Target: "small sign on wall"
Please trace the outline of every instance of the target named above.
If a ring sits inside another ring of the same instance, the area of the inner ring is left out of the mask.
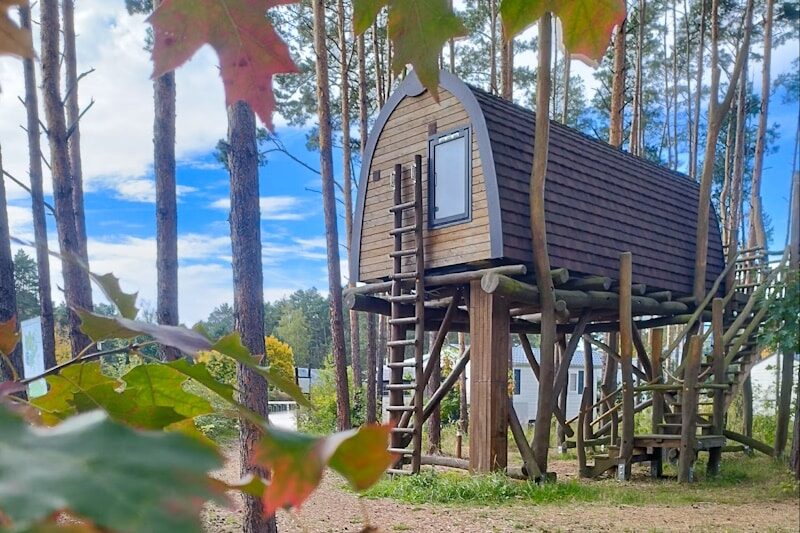
[[[40,317],[36,317],[21,322],[20,327],[20,331],[22,340],[23,358],[23,373],[26,378],[42,374],[45,370],[44,363],[43,343]],[[47,394],[47,385],[45,379],[42,378],[28,384],[28,394],[29,398],[35,398]]]

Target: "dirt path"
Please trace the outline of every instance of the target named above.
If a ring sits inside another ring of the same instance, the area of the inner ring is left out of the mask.
[[[641,506],[575,503],[537,506],[523,503],[490,507],[477,507],[434,505],[409,505],[387,499],[373,500],[361,499],[344,488],[343,479],[328,472],[321,486],[295,516],[280,511],[278,515],[279,531],[283,532],[358,532],[363,528],[365,512],[373,523],[383,532],[408,531],[431,533],[472,532],[562,531],[778,531],[800,532],[800,502],[790,500],[739,504],[646,505]],[[206,512],[206,527],[209,532],[241,532],[238,514],[234,511],[211,506]],[[220,474],[221,478],[234,480],[238,471],[234,455]]]

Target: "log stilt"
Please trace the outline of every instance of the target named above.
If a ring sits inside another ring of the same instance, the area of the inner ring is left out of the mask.
[[[634,401],[632,357],[633,347],[631,292],[632,268],[632,255],[629,251],[620,255],[619,307],[620,327],[620,351],[623,388],[622,393],[622,432],[619,450],[617,475],[619,480],[630,480],[631,466],[633,456],[634,426]]]
[[[695,445],[696,439],[697,393],[697,380],[699,373],[702,351],[702,335],[693,335],[690,339],[686,362],[683,387],[681,393],[681,412],[682,416],[681,427],[681,440],[678,470],[678,481],[682,483],[689,483],[693,481],[693,468],[696,457]]]

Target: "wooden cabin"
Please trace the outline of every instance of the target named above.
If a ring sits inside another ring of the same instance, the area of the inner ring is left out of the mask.
[[[350,280],[366,283],[346,290],[345,304],[349,309],[387,316],[390,327],[387,391],[392,436],[389,450],[400,458],[391,473],[419,472],[422,462],[439,460],[422,454],[422,426],[461,373],[470,364],[470,470],[480,472],[506,468],[508,427],[529,467],[533,455],[522,432],[520,419],[508,394],[512,335],[517,335],[533,373],[540,368],[526,335],[541,333],[542,303],[532,277],[529,188],[536,117],[531,111],[463,83],[450,73],[441,71],[438,100],[410,73],[383,107],[365,146],[350,254]],[[710,209],[706,297],[698,303],[693,294],[698,184],[693,180],[552,122],[545,196],[548,249],[556,293],[557,345],[562,360],[572,361],[579,341],[600,342],[585,333],[609,333],[608,345],[600,343],[612,369],[618,362],[626,387],[616,388],[613,369],[604,387],[610,399],[621,393],[622,428],[619,457],[609,457],[591,467],[581,463],[581,475],[619,467],[620,476],[629,477],[631,461],[647,460],[660,473],[660,448],[679,445],[688,450],[687,465],[693,464],[697,450],[713,450],[713,469],[725,440],[719,427],[711,434],[695,437],[693,428],[677,436],[664,418],[681,416],[680,385],[668,385],[672,411],[653,409],[655,435],[633,436],[634,403],[632,380],[645,388],[662,380],[660,334],[648,337],[651,347],[645,347],[641,331],[681,323],[684,335],[691,335],[698,321],[708,320],[711,300],[719,291],[733,265],[725,265],[717,215]],[[469,345],[436,391],[427,398],[425,391],[446,336],[450,331],[469,332]],[[537,395],[538,406],[552,404],[553,391],[568,389],[570,365],[560,365],[553,384]],[[570,433],[564,406],[551,410],[562,429]],[[619,433],[606,422],[597,429],[608,442]],[[683,421],[694,425],[697,408],[688,402]],[[425,331],[437,332],[428,345],[434,356],[425,362]],[[587,356],[585,382],[595,384],[593,364]],[[595,391],[586,387],[581,400],[592,404]],[[693,343],[692,360],[699,364],[701,343]],[[642,369],[632,367],[633,343]],[[754,332],[738,336],[737,351]],[[721,297],[715,316],[721,321]],[[723,406],[721,395],[714,405]]]
[[[528,193],[530,179],[535,118],[534,112],[473,87],[444,71],[440,73],[439,102],[423,87],[413,72],[400,84],[380,113],[367,142],[362,165],[351,252],[350,279],[362,282],[385,280],[392,271],[392,239],[387,237],[394,224],[388,209],[393,203],[394,165],[403,165],[402,184],[406,199],[413,193],[411,165],[415,155],[422,154],[424,239],[426,272],[456,271],[502,264],[532,264]],[[690,178],[634,156],[552,121],[545,201],[549,252],[552,268],[564,267],[574,274],[604,276],[617,279],[619,252],[630,251],[633,255],[634,283],[645,283],[649,290],[672,291],[674,298],[692,294],[699,185]],[[707,278],[709,286],[725,267],[718,221],[711,209]]]

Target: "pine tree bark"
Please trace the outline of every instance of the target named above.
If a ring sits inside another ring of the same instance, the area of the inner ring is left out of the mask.
[[[497,47],[498,39],[497,25],[498,17],[498,0],[489,0],[490,17],[489,20],[490,26],[489,30],[490,46],[489,84],[489,90],[494,95],[500,94],[498,83],[497,55],[498,45]]]
[[[771,87],[771,56],[774,10],[774,0],[767,0],[764,27],[764,49],[762,63],[762,73],[760,103],[758,125],[754,156],[750,203],[751,208],[749,229],[748,248],[757,246],[765,249],[767,244],[764,226],[761,192],[761,185],[763,170],[764,155],[766,144],[766,135]]]
[[[7,211],[7,201],[5,185],[3,174],[2,147],[0,147],[0,323],[6,322],[17,317],[17,307],[14,276],[14,266],[11,248],[9,225]],[[17,344],[15,350],[10,354],[6,354],[13,369],[7,368],[5,358],[0,359],[0,365],[2,369],[0,376],[5,380],[11,380],[16,376],[23,377],[23,358],[21,345]],[[20,324],[17,319],[17,330]]]
[[[703,84],[706,23],[708,0],[701,0],[700,30],[698,50],[697,69],[695,85],[695,92],[694,111],[690,146],[689,161],[689,176],[697,180],[698,157],[700,112]]]
[[[549,107],[551,87],[552,31],[552,15],[548,12],[541,17],[538,24],[539,47],[538,56],[536,102],[536,114],[533,163],[529,194],[531,209],[530,219],[532,239],[533,259],[542,310],[541,326],[539,391],[534,435],[532,448],[541,472],[547,472],[548,454],[553,406],[553,384],[555,368],[554,355],[554,347],[556,339],[556,325],[554,288],[550,270],[545,221],[544,197],[549,145]]]
[[[513,39],[506,39],[504,36],[502,40],[501,59],[501,74],[502,98],[509,101],[513,101],[514,78],[513,74],[514,70],[514,43]],[[455,70],[453,64],[451,70]],[[454,51],[450,52],[454,55]]]
[[[242,342],[259,362],[263,361],[265,353],[263,283],[259,197],[258,158],[255,117],[251,108],[243,102],[238,102],[228,108],[228,129],[231,208],[230,221],[233,260],[232,264],[234,291],[234,325],[241,338]],[[265,419],[269,415],[268,398],[268,385],[262,376],[245,366],[237,363],[237,385],[240,403]],[[266,478],[269,473],[253,468],[257,442],[260,435],[260,429],[246,419],[240,419],[240,462],[242,475],[254,473]],[[277,532],[276,519],[264,516],[262,502],[258,497],[244,495],[243,531],[250,533]]]
[[[466,372],[462,372],[460,376],[459,387],[459,419],[463,433],[468,435],[469,425],[469,421],[467,399],[467,381]],[[458,333],[459,353],[459,358],[462,357],[466,350],[465,333]]]
[[[377,315],[370,312],[367,316],[367,325],[366,384],[366,423],[374,423],[377,421],[376,396],[376,376],[377,372],[376,361],[377,361],[376,344]]]
[[[378,16],[371,29],[373,58],[375,69],[375,89],[379,108],[383,107],[385,101],[384,97],[383,64],[382,66],[383,56],[380,44],[380,40],[378,22]]]
[[[711,67],[712,71],[709,101],[708,123],[701,179],[696,230],[696,244],[693,294],[696,301],[700,301],[705,297],[708,250],[708,237],[711,191],[716,153],[716,146],[723,119],[730,109],[736,87],[735,81],[729,84],[725,97],[720,102],[719,97],[720,72],[719,63],[719,0],[712,0],[711,45]],[[731,80],[738,80],[748,53],[752,26],[753,0],[748,0],[744,17],[742,43],[737,53],[735,65],[731,73]]]
[[[45,369],[56,366],[53,304],[51,289],[49,254],[47,235],[47,224],[44,205],[42,157],[40,139],[40,124],[35,64],[33,59],[23,59],[25,87],[26,127],[28,138],[30,183],[38,281],[38,295],[40,308],[42,339]],[[30,30],[31,26],[30,7],[26,4],[19,8],[21,27]]]
[[[343,190],[345,213],[345,231],[348,254],[348,264],[355,259],[349,256],[352,243],[353,210],[350,133],[350,102],[349,65],[349,51],[346,30],[346,21],[347,17],[343,0],[338,0],[338,12],[337,23],[338,27],[340,79],[342,152],[343,164]],[[359,317],[359,312],[351,310],[349,314],[351,358],[354,385],[357,390],[362,384]],[[348,287],[355,287],[355,280],[349,280]]]
[[[643,83],[642,76],[642,59],[644,40],[645,23],[644,18],[646,14],[646,0],[639,0],[638,5],[637,47],[636,56],[632,120],[630,138],[629,144],[631,153],[638,156],[642,155],[642,109],[643,105],[642,100],[643,95],[642,87]]]
[[[624,125],[625,74],[626,22],[624,21],[618,28],[614,40],[614,58],[612,88],[609,143],[618,148],[622,146]]]
[[[440,404],[433,410],[428,420],[428,454],[439,454],[441,451],[441,409]],[[433,371],[427,386],[427,391],[429,399],[440,387],[442,381],[441,362],[441,356],[439,355],[433,360]],[[431,358],[435,355],[430,352],[436,337],[436,332],[429,332],[429,337],[428,350]]]
[[[752,437],[753,425],[753,393],[751,377],[749,377],[744,381],[742,389],[743,423],[743,434],[748,437]]]
[[[66,123],[69,131],[68,146],[70,165],[73,183],[72,196],[73,200],[75,224],[81,258],[88,264],[87,236],[86,231],[81,157],[80,138],[78,87],[77,59],[75,29],[74,24],[74,0],[63,0],[62,5],[64,46],[65,88]]]
[[[734,145],[734,155],[731,182],[730,210],[728,234],[728,247],[727,262],[734,261],[738,252],[739,238],[739,227],[742,210],[744,171],[745,163],[746,127],[747,114],[746,110],[747,102],[747,66],[746,63],[740,74],[736,119],[736,135]],[[732,274],[729,281],[733,280]]]
[[[83,256],[80,237],[75,224],[76,212],[74,201],[74,182],[69,155],[66,122],[60,88],[60,64],[61,58],[59,38],[60,32],[58,0],[41,0],[41,51],[42,89],[50,146],[53,181],[53,193],[60,250],[63,257],[62,264],[65,300],[68,308],[70,345],[74,357],[92,342],[80,329],[80,320],[74,308],[92,309],[92,296],[88,273],[79,266],[78,262]]]
[[[564,62],[563,94],[561,121],[562,124],[567,124],[568,120],[570,89],[571,67],[571,59],[569,55],[565,53]]]
[[[337,395],[337,429],[342,430],[350,429],[350,403],[347,373],[343,323],[342,294],[336,206],[334,187],[329,79],[325,21],[325,0],[313,0],[314,47],[316,58],[316,92],[318,105],[320,168],[322,179],[323,207],[326,230],[326,242],[328,269],[331,333]]]
[[[159,324],[176,326],[179,322],[178,295],[178,247],[175,144],[176,104],[175,72],[170,72],[154,80],[154,165],[156,193],[157,299],[157,320]],[[180,352],[174,348],[162,347],[163,359],[170,361],[180,357]],[[161,0],[156,0],[155,6],[159,5]]]

